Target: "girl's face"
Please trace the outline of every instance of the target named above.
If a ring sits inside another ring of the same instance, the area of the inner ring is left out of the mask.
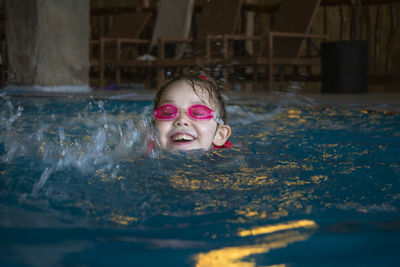
[[[177,117],[171,120],[155,120],[155,125],[158,130],[160,144],[162,149],[173,150],[189,150],[198,149],[209,150],[214,142],[214,139],[218,139],[217,134],[218,123],[213,119],[200,121],[191,119],[186,113],[187,109],[191,106],[197,104],[204,105],[214,110],[208,102],[208,93],[203,90],[198,90],[200,97],[196,94],[191,86],[185,81],[178,81],[173,83],[167,88],[165,90],[161,97],[159,106],[166,104],[174,104],[179,110]]]

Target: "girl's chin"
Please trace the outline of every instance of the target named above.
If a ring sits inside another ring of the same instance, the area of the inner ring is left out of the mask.
[[[191,143],[189,144],[170,144],[169,147],[171,150],[188,150],[199,149]]]
[[[204,151],[210,150],[198,146],[194,141],[186,142],[174,142],[172,141],[168,143],[165,149],[167,150],[176,151],[180,151],[197,150],[206,150]]]

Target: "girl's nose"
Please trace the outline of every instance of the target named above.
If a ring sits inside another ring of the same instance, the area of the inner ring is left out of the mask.
[[[179,113],[178,117],[175,119],[174,124],[176,126],[189,126],[191,125],[191,121],[184,112],[180,113]]]

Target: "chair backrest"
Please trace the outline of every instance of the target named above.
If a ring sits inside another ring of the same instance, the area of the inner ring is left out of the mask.
[[[321,0],[283,0],[277,13],[275,21],[272,27],[272,31],[279,32],[304,33],[310,33],[312,25],[318,9]],[[274,46],[275,56],[286,57],[299,57],[305,41],[304,39],[296,38],[277,38]]]
[[[238,27],[237,27],[240,21],[240,14],[242,6],[243,0],[213,0],[204,5],[202,13],[198,15],[197,20],[197,38],[201,40],[201,39],[205,39],[207,35],[216,35],[231,34],[235,34]]]
[[[160,37],[169,38],[184,39],[189,37],[191,26],[192,18],[194,7],[194,0],[159,0],[157,8],[157,16],[154,28],[149,52],[156,46],[158,41]],[[183,53],[184,46],[180,45],[176,48],[175,57],[179,58]]]
[[[109,31],[108,32],[107,37],[114,38],[139,38],[145,27],[149,21],[151,17],[151,12],[135,12],[133,13],[127,13],[117,14],[113,23]]]
[[[236,34],[238,29],[238,26],[240,22],[240,16],[243,0],[212,0],[207,3],[203,6],[202,11],[196,18],[196,44],[195,46],[197,50],[203,50],[205,46],[206,39],[208,35],[213,35]],[[197,51],[199,55],[203,52]]]

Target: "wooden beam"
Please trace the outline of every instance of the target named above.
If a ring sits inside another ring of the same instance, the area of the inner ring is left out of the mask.
[[[150,12],[156,12],[156,7],[142,8],[144,7],[130,6],[121,7],[113,6],[109,6],[107,7],[95,8],[91,8],[90,15],[93,16],[109,15],[123,13],[132,13],[145,11]],[[252,11],[257,13],[261,13],[272,14],[278,11],[280,4],[244,4],[242,9],[245,11]],[[348,5],[352,5],[353,0],[321,0],[321,6],[333,6]],[[400,0],[360,0],[363,5],[378,5],[395,3],[399,3]],[[202,5],[196,5],[194,12],[202,12]]]
[[[322,0],[321,2],[321,6],[331,6],[346,5],[350,5],[352,4],[352,0]],[[362,5],[378,5],[387,4],[396,3],[400,2],[399,0],[361,0]]]

